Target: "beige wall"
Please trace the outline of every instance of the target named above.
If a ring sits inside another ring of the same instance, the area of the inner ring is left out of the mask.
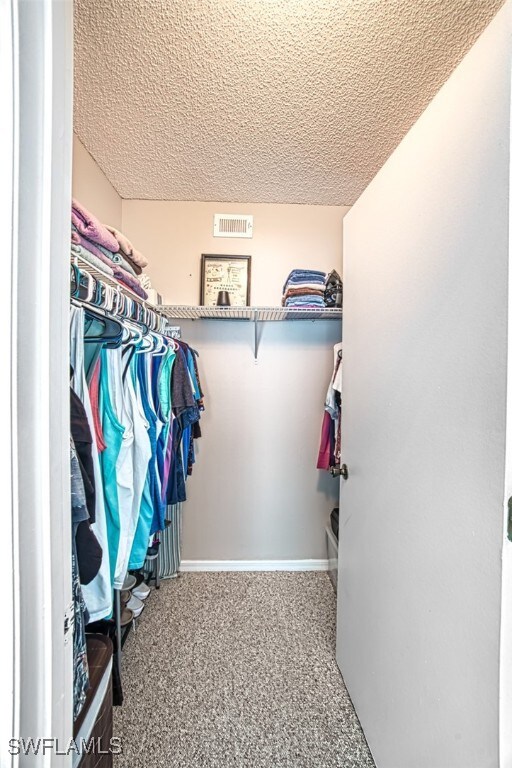
[[[324,527],[332,508],[338,505],[339,481],[316,468],[325,394],[332,371],[333,359],[332,346],[341,339],[341,322],[278,322],[264,324],[257,365],[253,356],[253,324],[238,321],[204,320],[181,322],[183,336],[200,354],[199,363],[205,395],[206,410],[201,420],[202,438],[197,441],[197,462],[187,487],[188,500],[184,508],[184,535],[183,558],[196,560],[297,560],[326,557]]]
[[[182,321],[183,337],[198,350],[207,406],[201,422],[203,437],[198,442],[197,464],[188,485],[188,497],[184,515],[184,559],[206,560],[284,560],[326,558],[324,525],[332,508],[338,504],[339,482],[316,468],[316,464],[325,395],[333,364],[332,346],[342,337],[340,321],[268,323],[263,327],[258,362],[253,361],[253,325],[237,321]],[[342,267],[342,220],[347,208],[311,206],[263,205],[136,201],[123,201],[123,230],[151,262],[148,269],[155,286],[169,303],[199,304],[200,253],[252,254],[252,305],[280,305],[283,282],[292,268],[300,266],[328,270]],[[255,234],[252,240],[212,238],[213,213],[253,213]]]
[[[198,350],[207,406],[202,421],[203,437],[198,445],[198,460],[188,488],[189,499],[185,508],[183,559],[207,560],[286,560],[326,558],[324,526],[332,507],[338,504],[338,482],[316,468],[324,399],[333,364],[332,345],[341,339],[340,322],[268,323],[261,331],[260,355],[256,366],[253,355],[254,326],[230,321],[183,322],[183,337]],[[201,253],[248,254],[252,256],[251,305],[280,305],[283,282],[292,268],[342,269],[342,219],[348,208],[286,205],[259,205],[122,200],[78,139],[74,137],[73,194],[103,221],[120,227],[149,261],[148,273],[167,304],[199,304]],[[213,238],[213,213],[250,213],[254,215],[254,236],[250,240]]]
[[[103,222],[119,228],[121,227],[122,213],[122,203],[121,198],[103,172],[75,134],[74,133],[73,148],[73,164],[72,187],[73,196],[77,199]]]
[[[169,304],[199,304],[201,253],[236,254],[250,254],[252,259],[251,305],[279,305],[283,282],[290,270],[299,266],[311,266],[328,271],[335,266],[341,270],[342,250],[342,218],[348,208],[321,206],[180,202],[123,200],[122,211],[123,231],[150,261],[147,271],[150,275],[154,286]],[[213,213],[238,213],[254,215],[254,235],[252,239],[213,238]]]

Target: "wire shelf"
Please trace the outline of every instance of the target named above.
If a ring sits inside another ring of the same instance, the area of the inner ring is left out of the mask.
[[[119,282],[111,275],[79,256],[72,255],[71,260],[71,264],[75,264],[81,270],[85,271],[97,280],[99,280],[105,284],[109,285],[118,291],[128,296],[139,303],[143,304],[154,311],[158,312],[158,308],[143,298],[133,291],[127,286]]]
[[[202,306],[170,305],[160,305],[157,309],[171,319],[221,319],[259,321],[322,320],[340,320],[342,316],[342,309],[336,308],[265,307],[224,307]]]

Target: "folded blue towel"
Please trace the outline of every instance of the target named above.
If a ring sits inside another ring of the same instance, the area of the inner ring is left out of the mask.
[[[290,297],[285,301],[285,306],[312,306],[324,307],[325,305],[324,299],[322,297],[315,295],[306,295],[302,296]]]
[[[295,276],[316,276],[321,277],[325,279],[326,273],[322,271],[317,270],[301,269],[294,269],[289,273],[288,279],[289,279]]]
[[[286,284],[285,288],[294,287],[298,287],[304,285],[312,285],[324,287],[325,283],[323,279],[315,277],[310,278],[296,278],[288,280]]]
[[[286,287],[290,281],[297,282],[295,281],[308,282],[316,282],[318,281],[324,283],[327,277],[326,273],[316,270],[296,269],[291,271],[287,278],[283,290],[284,294]]]

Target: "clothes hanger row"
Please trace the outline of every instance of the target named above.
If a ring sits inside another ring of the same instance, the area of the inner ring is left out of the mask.
[[[123,292],[120,286],[110,285],[95,277],[86,269],[79,267],[75,258],[71,265],[71,296],[93,305],[104,309],[110,313],[142,323],[150,329],[164,335],[169,334],[168,322],[167,318]]]
[[[84,309],[85,320],[99,321],[102,327],[101,334],[94,330],[91,334],[87,329],[84,338],[84,343],[100,343],[106,348],[117,348],[121,346],[125,348],[132,348],[132,352],[138,354],[151,352],[153,356],[163,356],[169,347],[175,351],[179,350],[179,343],[171,338],[149,329],[141,323],[119,317],[115,318],[110,316],[101,308],[89,306],[85,301],[72,297],[71,303]]]
[[[85,269],[77,267],[76,258],[71,264],[71,297],[72,303],[84,306],[87,318],[99,320],[103,327],[101,335],[87,335],[86,342],[100,341],[111,347],[127,344],[133,345],[137,353],[150,352],[162,356],[170,345],[176,352],[180,345],[169,336],[168,319],[123,293],[120,287],[110,285],[95,277]]]

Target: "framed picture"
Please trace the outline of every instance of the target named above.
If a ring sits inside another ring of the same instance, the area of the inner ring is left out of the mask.
[[[251,256],[241,256],[202,254],[201,273],[200,306],[216,306],[219,292],[223,291],[228,293],[230,306],[246,307],[250,305]]]

